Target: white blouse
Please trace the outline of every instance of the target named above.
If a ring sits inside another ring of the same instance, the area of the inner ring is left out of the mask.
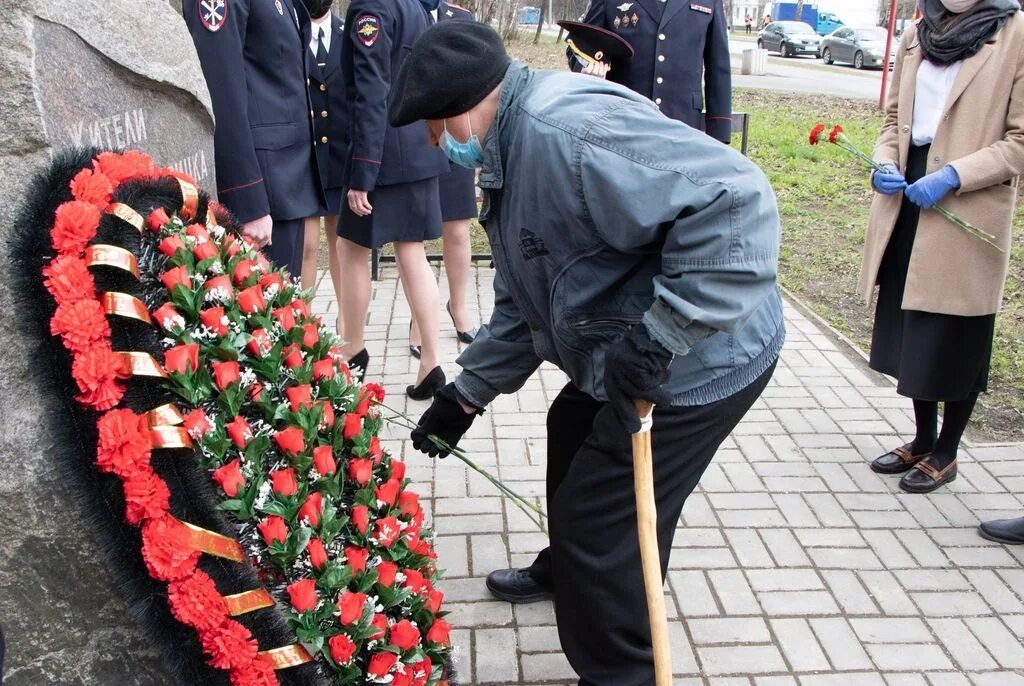
[[[947,104],[952,89],[964,61],[958,61],[944,66],[936,65],[927,60],[923,60],[917,74],[915,98],[912,126],[912,141],[915,146],[927,145],[933,141]]]

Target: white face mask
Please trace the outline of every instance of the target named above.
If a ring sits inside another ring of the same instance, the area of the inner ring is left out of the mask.
[[[965,12],[973,8],[981,0],[941,0],[942,5],[950,12],[957,14]]]

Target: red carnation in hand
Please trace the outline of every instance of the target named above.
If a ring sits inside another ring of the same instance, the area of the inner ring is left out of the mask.
[[[353,573],[364,572],[369,556],[369,551],[364,548],[349,546],[344,549],[344,553],[348,565],[353,569]]]
[[[163,207],[159,207],[150,212],[145,222],[152,232],[159,232],[163,226],[170,222],[170,219]]]
[[[323,507],[323,495],[319,492],[314,492],[309,495],[298,512],[297,517],[298,521],[302,521],[307,520],[312,527],[318,527]]]
[[[309,407],[312,405],[311,396],[312,389],[310,383],[301,385],[290,387],[285,390],[285,394],[290,404],[290,408],[292,412],[298,412],[300,407]]]
[[[348,626],[356,622],[362,617],[367,598],[366,594],[347,591],[341,595],[338,603],[339,613],[339,620],[342,625]]]
[[[95,285],[91,274],[84,260],[76,255],[67,254],[58,256],[43,268],[44,286],[58,304],[76,300],[95,299]]]
[[[833,144],[837,144],[840,136],[844,130],[841,125],[837,125],[830,131],[829,136],[829,142]]]
[[[809,137],[809,141],[811,145],[817,145],[821,140],[821,134],[825,131],[826,127],[823,123],[818,123],[811,131]]]
[[[103,174],[90,169],[83,169],[75,175],[70,184],[70,190],[76,200],[89,203],[101,209],[105,208],[111,201],[113,189],[110,179]]]
[[[386,652],[379,652],[372,655],[367,668],[367,675],[375,678],[380,679],[387,675],[396,664],[399,658],[394,653]]]
[[[210,656],[209,665],[219,669],[237,669],[245,667],[256,658],[258,650],[257,642],[252,636],[248,629],[236,621],[231,620],[200,635],[204,653]]]
[[[274,433],[274,439],[283,453],[291,457],[295,456],[304,450],[305,446],[304,434],[301,428],[295,427],[290,427]]]
[[[67,302],[58,306],[50,322],[51,334],[61,336],[64,346],[74,354],[79,354],[110,338],[111,332],[103,306],[96,300],[80,300]]]
[[[161,581],[171,581],[184,578],[192,573],[200,556],[200,552],[191,548],[189,531],[178,521],[169,514],[161,517],[147,520],[142,526],[142,556],[151,577]]]
[[[199,348],[198,344],[192,343],[174,346],[165,351],[164,356],[164,367],[169,372],[175,372],[183,374],[187,374],[199,370],[199,364],[198,359]]]
[[[323,446],[319,446],[313,450],[313,467],[320,476],[327,476],[333,474],[338,470],[333,455],[332,448],[329,444]]]
[[[366,506],[360,505],[352,508],[351,518],[353,523],[361,535],[365,535],[369,525],[369,511]]]
[[[129,377],[129,370],[123,358],[106,346],[96,346],[75,357],[72,367],[72,375],[81,393],[76,399],[80,402],[100,411],[111,409],[119,403],[124,392],[124,388],[120,381]]]
[[[237,497],[240,489],[244,487],[246,482],[241,467],[241,460],[237,458],[214,471],[211,479],[221,486],[226,495],[231,498]]]
[[[245,666],[230,671],[229,675],[231,686],[278,686],[279,684],[273,664],[269,658],[259,655],[252,662]],[[444,683],[437,686],[446,686]]]
[[[219,336],[223,336],[228,333],[228,329],[224,307],[213,307],[201,311],[199,315],[203,326],[211,330]]]
[[[282,496],[291,496],[297,494],[297,483],[295,475],[295,470],[291,468],[275,470],[270,473],[272,484],[272,489],[275,494]]]
[[[148,470],[151,448],[147,419],[127,409],[117,409],[106,413],[97,422],[98,435],[96,463],[100,471],[116,474],[124,480],[137,471],[144,469]]]
[[[58,252],[77,254],[83,251],[90,240],[94,237],[100,222],[100,210],[90,203],[74,200],[62,204],[56,209],[54,225],[51,234],[52,245]]]
[[[228,614],[228,608],[223,598],[218,591],[214,582],[205,572],[197,569],[193,574],[180,580],[171,582],[168,587],[168,600],[172,615],[182,623],[203,632],[211,630],[223,623]]]
[[[321,540],[317,538],[311,538],[307,546],[307,551],[310,557],[311,564],[315,569],[319,569],[327,562],[328,556]]]
[[[288,533],[287,525],[282,517],[271,515],[256,525],[265,542],[269,546],[276,542],[283,544],[287,539]]]
[[[178,250],[187,250],[187,247],[182,239],[177,235],[171,235],[162,239],[158,245],[158,248],[160,252],[170,258],[174,256]]]
[[[387,517],[378,520],[376,523],[376,537],[379,544],[384,547],[388,548],[396,542],[401,536],[402,532],[398,520],[394,517]]]
[[[409,620],[403,619],[391,627],[390,634],[389,643],[400,649],[404,652],[410,650],[419,644],[420,640],[420,632]]]
[[[302,345],[306,348],[311,348],[319,342],[319,333],[317,324],[313,323],[307,323],[303,325],[303,334]]]
[[[316,583],[314,579],[305,579],[291,583],[286,589],[289,595],[290,602],[297,612],[301,613],[315,609],[319,601],[319,598],[315,586]]]
[[[249,314],[265,311],[266,305],[262,290],[259,286],[252,286],[240,292],[237,297],[237,301],[240,308],[244,313]]]
[[[399,481],[392,479],[377,487],[375,495],[377,501],[382,502],[390,508],[396,504],[399,493],[401,489],[401,485]]]
[[[129,524],[137,525],[145,520],[159,517],[165,514],[169,508],[169,490],[165,482],[149,468],[135,470],[123,483],[124,494],[126,503],[126,520]]]
[[[450,635],[451,625],[443,619],[436,619],[426,634],[426,641],[444,646],[451,646]]]
[[[232,272],[232,278],[236,286],[242,286],[252,275],[257,264],[253,261],[248,259],[243,259],[236,264]]]
[[[173,333],[178,331],[183,328],[185,323],[183,318],[170,302],[165,302],[152,315],[155,322],[161,326],[165,331]]]
[[[240,379],[240,368],[238,362],[234,361],[225,361],[223,362],[213,362],[212,364],[215,383],[218,389],[223,390]]]
[[[349,664],[357,651],[358,647],[346,634],[338,634],[328,639],[328,645],[331,657],[334,662],[340,665],[345,665]]]
[[[328,380],[334,377],[335,373],[335,368],[333,360],[327,359],[319,360],[312,365],[313,378],[315,381]]]
[[[352,458],[349,462],[348,467],[349,477],[359,485],[365,485],[370,482],[373,476],[373,462],[369,460]]]
[[[194,439],[201,439],[213,429],[209,419],[201,408],[196,408],[190,412],[185,416],[183,426],[189,435]]]
[[[285,366],[293,369],[302,365],[303,361],[301,352],[298,346],[294,344],[290,344],[282,350],[282,359]]]
[[[398,569],[397,565],[393,562],[386,561],[381,563],[377,566],[378,578],[378,583],[385,587],[391,587],[394,583]]]
[[[362,419],[360,415],[353,413],[347,413],[345,416],[343,432],[343,437],[346,439],[351,439],[359,435],[362,429],[361,420]]]
[[[272,314],[275,319],[286,332],[290,332],[291,330],[296,324],[292,310],[289,306],[285,306],[273,310]]]
[[[225,426],[228,437],[234,444],[237,448],[244,449],[252,439],[254,434],[250,426],[246,420],[239,415]]]
[[[269,352],[273,347],[268,334],[265,329],[260,328],[253,331],[247,346],[248,351],[255,357],[261,357]]]
[[[179,285],[187,289],[191,289],[191,281],[187,267],[179,266],[171,269],[161,274],[160,279],[164,286],[169,292],[173,292],[174,288]]]

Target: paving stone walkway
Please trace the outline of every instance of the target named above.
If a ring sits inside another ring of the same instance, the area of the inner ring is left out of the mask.
[[[787,303],[788,342],[771,386],[722,448],[686,505],[677,531],[666,589],[676,686],[1024,686],[1024,549],[992,544],[975,535],[978,520],[1022,515],[1024,499],[1024,446],[973,446],[961,452],[960,477],[948,487],[928,496],[902,494],[894,477],[882,477],[869,470],[867,461],[901,443],[914,430],[910,404],[886,379],[869,371],[856,353]],[[560,651],[551,603],[514,606],[491,599],[482,580],[492,569],[527,565],[546,540],[518,510],[498,497],[492,486],[453,458],[434,463],[411,449],[405,430],[391,429],[388,447],[405,455],[415,487],[432,509],[447,601],[463,684],[550,686],[576,684],[575,674]],[[461,446],[520,494],[544,501],[546,407],[566,382],[559,370],[545,365],[518,394],[501,398],[476,422]],[[384,381],[392,404],[416,419],[428,405],[406,400],[403,388],[414,380],[415,362],[406,351],[409,311],[391,264],[375,284],[368,330],[371,378]],[[483,264],[474,270],[473,311],[490,313],[492,272]],[[450,321],[442,314],[443,367],[451,378],[460,345]],[[337,311],[327,278],[320,278],[317,306],[329,323]]]

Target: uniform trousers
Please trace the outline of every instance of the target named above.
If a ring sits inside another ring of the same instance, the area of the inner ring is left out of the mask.
[[[304,234],[304,219],[280,220],[273,220],[272,243],[264,249],[267,258],[273,262],[275,266],[287,269],[292,277],[298,279],[301,273],[301,269]],[[303,288],[307,288],[311,285],[303,284]]]
[[[598,401],[569,383],[551,404],[547,418],[547,492],[549,505],[550,547],[541,552],[529,570],[532,578],[554,591],[557,625],[563,651],[580,678],[579,686],[654,686],[653,656],[639,548],[634,490],[631,437],[605,402]],[[652,443],[662,577],[668,568],[673,536],[685,502],[719,448],[766,387],[775,369],[775,363],[752,384],[725,399],[702,406],[657,407],[653,416]]]

